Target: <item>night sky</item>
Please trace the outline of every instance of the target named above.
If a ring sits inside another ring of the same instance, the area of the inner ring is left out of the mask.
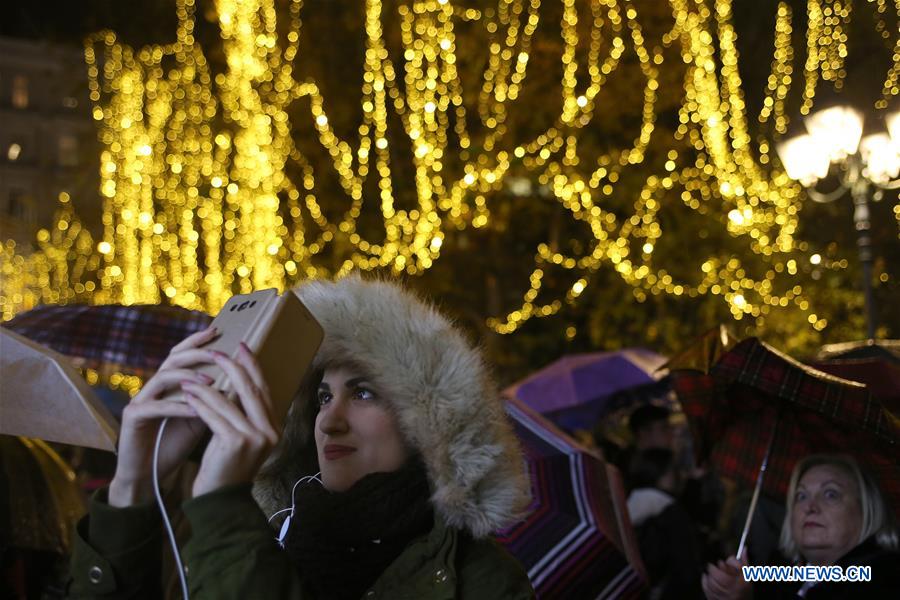
[[[153,42],[162,42],[167,33],[173,37],[176,24],[175,11],[175,0],[142,0],[138,2],[125,2],[118,0],[81,0],[75,1],[53,0],[37,0],[39,1],[7,3],[0,21],[0,35],[69,44],[79,45],[84,37],[93,32],[109,28],[113,29],[125,40],[134,45],[141,45]]]

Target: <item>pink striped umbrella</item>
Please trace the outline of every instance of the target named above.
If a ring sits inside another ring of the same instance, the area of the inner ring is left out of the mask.
[[[523,520],[508,529],[497,533],[496,537],[524,566],[539,598],[638,598],[645,589],[644,571],[625,506],[624,488],[619,473],[518,400],[508,398],[506,406],[527,459],[531,481],[532,501]]]

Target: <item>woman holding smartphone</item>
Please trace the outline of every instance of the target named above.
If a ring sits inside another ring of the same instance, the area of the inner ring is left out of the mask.
[[[74,597],[114,598],[161,598],[161,530],[152,497],[150,461],[159,420],[174,416],[167,428],[159,467],[164,476],[182,464],[206,426],[213,433],[193,484],[193,497],[181,506],[192,533],[182,552],[192,598],[533,598],[533,589],[519,564],[487,536],[515,519],[528,500],[524,463],[495,387],[480,356],[444,316],[396,284],[351,276],[335,282],[312,281],[294,290],[323,327],[326,336],[284,425],[274,421],[265,382],[253,355],[243,348],[235,361],[201,348],[216,332],[197,333],[177,346],[155,377],[148,382],[123,415],[117,471],[109,488],[93,498],[90,513],[79,525],[72,571]],[[237,391],[241,406],[230,404],[191,368],[211,361],[220,365]],[[158,399],[168,390],[180,386],[186,402]]]

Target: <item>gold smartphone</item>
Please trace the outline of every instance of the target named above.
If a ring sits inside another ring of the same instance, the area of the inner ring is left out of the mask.
[[[256,358],[269,389],[275,422],[283,422],[292,401],[324,337],[324,333],[318,322],[291,290],[281,295],[273,288],[242,295],[236,295],[229,299],[209,326],[217,328],[219,335],[201,348],[218,351],[236,359],[241,341],[247,345]],[[238,400],[227,376],[217,364],[204,364],[193,369],[214,379],[212,386],[234,402]],[[170,398],[180,398],[181,390],[170,394]]]

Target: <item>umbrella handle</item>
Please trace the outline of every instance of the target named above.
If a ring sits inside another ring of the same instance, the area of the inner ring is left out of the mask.
[[[740,561],[745,549],[746,540],[748,536],[749,530],[758,500],[761,488],[762,481],[765,468],[765,461],[760,470],[754,492],[744,526],[736,555],[737,560]]]
[[[761,466],[756,481],[755,487],[736,555],[736,559],[740,561],[744,552],[749,531],[758,501],[764,477],[777,430],[777,425],[781,418],[777,418],[771,434]]]

